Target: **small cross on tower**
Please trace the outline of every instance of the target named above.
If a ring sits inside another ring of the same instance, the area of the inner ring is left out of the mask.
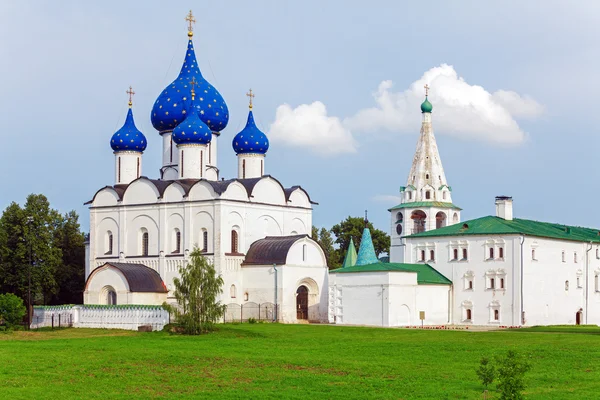
[[[194,100],[195,93],[194,86],[198,84],[194,76],[190,82],[191,87],[191,92],[192,100]]]
[[[185,19],[188,23],[188,36],[191,38],[193,35],[193,25],[196,21],[192,13],[192,10],[190,10]]]
[[[428,93],[430,88],[428,84],[425,84],[424,88],[425,88],[426,97],[428,97]]]
[[[256,96],[253,93],[252,89],[249,89],[249,92],[245,95],[249,97],[249,109],[251,110],[253,107],[253,98]]]
[[[129,107],[132,107],[132,98],[135,93],[133,90],[131,86],[130,86],[128,90],[126,92],[129,96]]]

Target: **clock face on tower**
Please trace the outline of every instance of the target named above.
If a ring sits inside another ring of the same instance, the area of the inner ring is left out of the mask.
[[[396,227],[396,233],[399,235],[403,234],[402,233],[402,224],[397,224]]]

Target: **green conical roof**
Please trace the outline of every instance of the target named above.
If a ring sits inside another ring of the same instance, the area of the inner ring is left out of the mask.
[[[355,246],[353,242],[353,241],[352,237],[343,263],[342,268],[349,267],[351,267],[355,265],[357,260],[357,254]]]
[[[357,258],[355,265],[357,266],[371,264],[380,262],[377,257],[375,252],[374,247],[369,229],[365,227],[363,233],[359,250]]]
[[[431,104],[426,95],[426,97],[425,101],[421,104],[421,111],[424,113],[431,113],[432,111],[432,104]]]

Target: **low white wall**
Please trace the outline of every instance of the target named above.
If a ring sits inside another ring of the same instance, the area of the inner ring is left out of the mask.
[[[72,326],[76,328],[95,328],[114,329],[137,330],[140,325],[151,325],[153,330],[161,330],[165,325],[169,323],[169,313],[160,306],[145,306],[141,305],[113,306],[75,305],[77,306],[64,306],[34,307],[34,312],[31,327],[33,329],[52,326],[52,320],[54,316],[54,327],[59,327],[59,314],[60,316],[60,326]]]

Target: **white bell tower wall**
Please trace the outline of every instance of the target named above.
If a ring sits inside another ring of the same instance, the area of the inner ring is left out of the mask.
[[[208,152],[207,145],[203,144],[181,144],[176,147],[179,154],[179,179],[195,179],[206,178],[205,173],[206,175],[207,154]]]
[[[264,163],[265,155],[263,154],[246,153],[242,154],[238,154],[238,179],[258,178],[264,176]]]
[[[142,170],[142,153],[135,151],[120,151],[114,152],[115,158],[115,184],[128,184],[141,176]]]

